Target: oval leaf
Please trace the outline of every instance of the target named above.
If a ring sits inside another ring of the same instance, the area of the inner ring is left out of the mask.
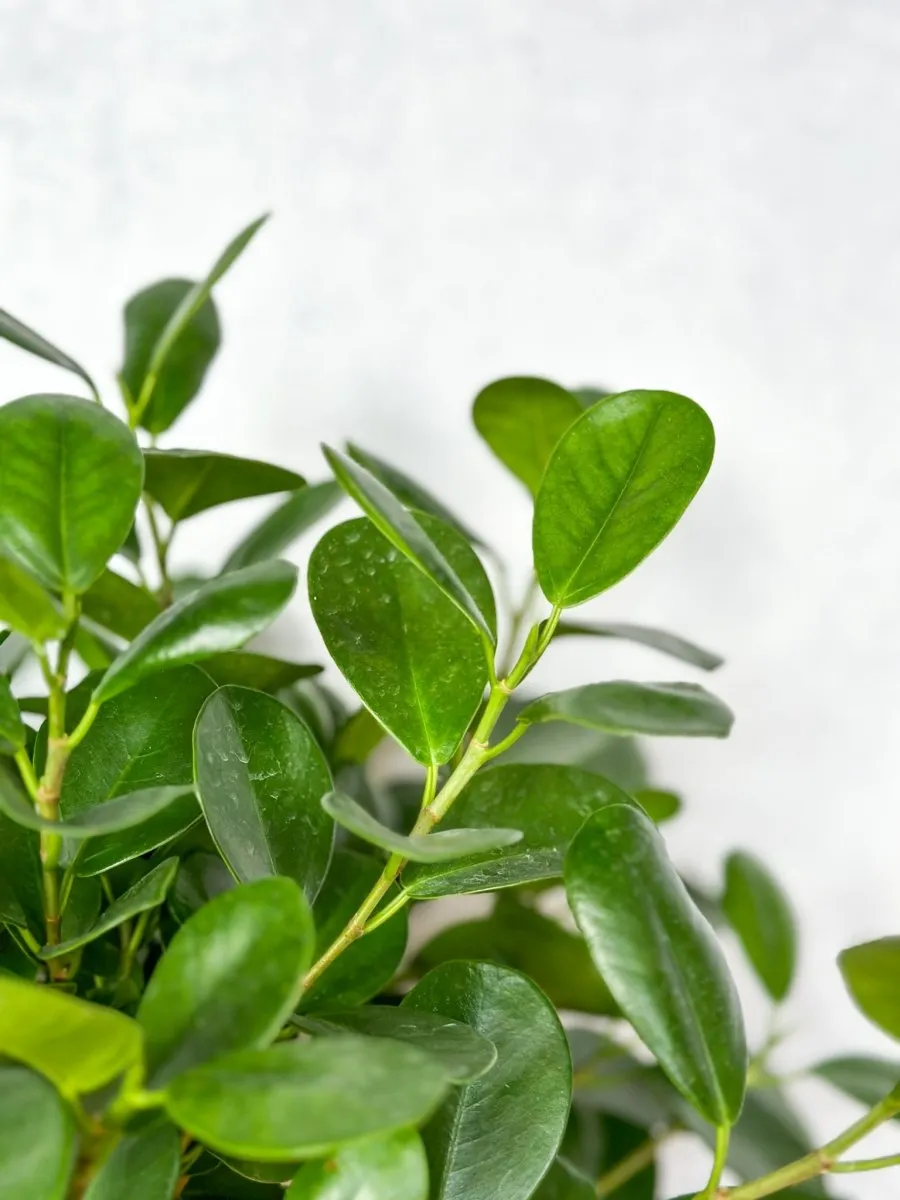
[[[763,863],[753,856],[743,852],[734,852],[726,859],[725,876],[726,885],[722,904],[726,917],[737,934],[758,976],[773,999],[782,1001],[790,990],[796,968],[797,942],[795,919],[786,895]]]
[[[866,1017],[888,1035],[900,1040],[900,937],[887,937],[846,949],[839,955],[838,963],[846,986],[857,1006]]]
[[[333,824],[321,807],[321,797],[333,787],[327,763],[310,731],[284,704],[262,693],[229,685],[213,694],[203,707],[195,728],[195,777],[198,796],[213,839],[236,878],[246,882],[269,875],[287,875],[298,881],[310,901],[316,896],[328,869],[334,837]]]
[[[574,395],[558,385],[547,380],[531,377],[512,377],[499,380],[487,386],[476,396],[473,406],[473,420],[476,428],[495,455],[533,494],[537,494],[545,469],[553,451],[564,433],[583,412],[582,405]]]
[[[638,683],[623,681],[609,681],[549,694],[527,704],[518,715],[518,721],[527,724],[560,721],[619,735],[633,735],[697,737],[727,737],[735,717],[723,702],[698,685],[687,683]]]
[[[146,449],[144,453],[146,468],[144,489],[147,493],[158,502],[173,522],[179,522],[207,510],[233,501],[280,492],[294,491],[306,486],[303,477],[290,470],[261,461],[208,451]]]
[[[164,1123],[124,1137],[116,1146],[86,1191],[84,1200],[119,1200],[126,1196],[131,1200],[171,1200],[179,1177],[181,1152],[179,1133],[171,1124]]]
[[[77,1130],[74,1116],[47,1080],[25,1068],[0,1067],[0,1162],[2,1169],[0,1193],[11,1200],[18,1197],[30,1200],[65,1200],[77,1150]]]
[[[679,636],[657,628],[625,623],[611,623],[607,622],[581,623],[561,621],[557,627],[555,636],[587,636],[625,640],[651,648],[707,671],[715,670],[724,663],[722,658]]]
[[[94,703],[102,704],[155,672],[199,661],[219,653],[237,649],[271,623],[293,594],[296,583],[296,567],[281,561],[273,561],[211,580],[159,615],[109,667],[94,692]]]
[[[708,417],[695,402],[674,393],[655,391],[630,391],[605,398],[586,411],[565,433],[550,459],[536,501],[533,531],[534,560],[543,594],[557,607],[566,608],[588,601],[630,573],[671,532],[704,480],[714,455],[714,433]]]
[[[518,1200],[531,1195],[554,1159],[565,1129],[571,1098],[571,1061],[564,1031],[552,1006],[532,982],[515,972],[489,963],[455,962],[438,967],[423,978],[404,999],[402,1007],[432,1012],[470,1025],[493,1043],[498,1053],[495,1065],[481,1078],[452,1092],[422,1134],[429,1160],[432,1200]]]
[[[0,550],[53,591],[87,591],[125,539],[131,527],[143,480],[143,458],[134,436],[122,422],[91,401],[58,395],[33,395],[0,407]]]
[[[593,814],[573,842],[566,859],[565,878],[570,907],[607,985],[625,1015],[674,1084],[701,1115],[715,1125],[733,1124],[741,1110],[746,1082],[747,1056],[740,1004],[728,968],[711,928],[695,907],[668,858],[663,842],[649,818],[635,807],[610,806]]]
[[[14,927],[28,929],[38,941],[44,937],[43,897],[39,839],[37,834],[11,821],[0,812],[0,922]],[[0,776],[6,772],[6,766],[0,762]]]
[[[8,312],[0,308],[0,337],[44,360],[71,372],[82,379],[87,385],[94,397],[99,399],[97,387],[88,373],[79,363]]]
[[[150,592],[107,568],[82,597],[82,614],[98,625],[128,640],[134,638],[152,621],[159,615],[160,609],[158,602]]]
[[[204,660],[203,669],[220,686],[232,684],[272,693],[279,692],[297,681],[321,674],[322,668],[316,665],[295,663],[248,651],[234,651]]]
[[[59,638],[65,631],[66,623],[55,603],[37,580],[11,559],[0,555],[0,620],[35,643],[41,643]]]
[[[12,753],[25,748],[27,735],[18,704],[12,692],[8,678],[4,675],[0,675],[0,753]],[[2,785],[2,776],[0,776],[0,785]]]
[[[414,1131],[406,1130],[385,1137],[366,1140],[358,1145],[346,1145],[327,1161],[309,1163],[296,1174],[286,1196],[286,1200],[372,1200],[426,1200],[428,1193],[428,1166],[421,1139]]]
[[[185,794],[183,788],[175,787],[153,788],[125,795],[83,810],[70,820],[52,821],[40,817],[23,792],[6,776],[0,773],[0,809],[12,820],[25,827],[38,831],[52,833],[75,840],[89,839],[101,834],[127,830],[157,815]]]
[[[221,570],[225,573],[278,557],[298,538],[335,507],[344,494],[339,485],[330,480],[302,488],[271,513],[244,538],[232,552]]]

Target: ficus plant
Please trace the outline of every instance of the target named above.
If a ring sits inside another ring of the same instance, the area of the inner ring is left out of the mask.
[[[170,1200],[174,1197],[312,1200],[652,1200],[660,1146],[675,1133],[702,1138],[714,1152],[697,1197],[824,1196],[826,1175],[891,1166],[900,1158],[862,1159],[854,1149],[870,1130],[900,1114],[900,1062],[839,1056],[808,1070],[861,1104],[859,1120],[819,1149],[811,1144],[771,1056],[796,968],[792,908],[764,863],[741,851],[727,858],[721,889],[706,892],[675,869],[658,828],[680,811],[679,796],[650,778],[637,738],[728,736],[730,709],[696,682],[595,680],[592,653],[610,639],[631,641],[680,661],[690,672],[715,670],[718,656],[663,630],[572,615],[633,571],[673,529],[705,479],[714,453],[713,425],[698,404],[671,391],[571,391],[538,378],[499,379],[474,400],[474,427],[533,502],[533,582],[519,605],[496,606],[501,557],[418,482],[355,445],[324,451],[331,477],[310,485],[290,468],[215,452],[158,445],[197,395],[220,344],[213,288],[259,230],[260,220],[239,235],[200,282],[170,278],[142,290],[125,305],[125,351],[113,407],[79,364],[11,315],[0,313],[2,336],[78,377],[77,394],[28,395],[0,407],[0,1196],[39,1200]],[[283,555],[344,498],[358,509],[324,532],[303,571],[312,621],[347,688],[338,696],[315,665],[247,648],[291,600],[299,571]],[[169,551],[181,525],[213,507],[268,494],[279,500],[208,579],[175,573]],[[857,1005],[885,1033],[900,1038],[900,936],[845,950],[839,966]],[[736,935],[776,1013],[771,1038],[748,1048],[741,1006],[719,939]],[[584,683],[558,692],[538,688],[560,638],[584,639]],[[409,921],[442,903],[441,930],[408,946]],[[452,897],[484,893],[480,916],[461,918]]]

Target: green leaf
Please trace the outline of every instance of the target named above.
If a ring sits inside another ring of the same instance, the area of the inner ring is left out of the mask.
[[[599,969],[618,1005],[674,1084],[701,1115],[715,1125],[734,1123],[740,1111],[745,1089],[747,1058],[741,1009],[734,985],[714,933],[695,907],[668,858],[663,842],[649,818],[635,807],[614,804],[593,814],[576,837],[566,858],[565,875],[569,904]]]
[[[624,623],[597,622],[581,623],[561,621],[557,627],[555,636],[587,636],[625,640],[651,648],[707,671],[714,671],[724,663],[722,658],[679,636],[653,627]]]
[[[94,397],[99,398],[98,390],[92,378],[82,366],[68,355],[5,310],[0,310],[0,337],[44,360],[71,372],[83,380]]]
[[[759,859],[745,852],[733,852],[726,861],[723,909],[757,974],[772,998],[777,1001],[783,1001],[790,989],[796,969],[797,939],[795,920],[787,896],[766,867]]]
[[[233,651],[204,660],[203,669],[219,686],[236,685],[272,693],[279,692],[299,680],[313,677],[321,673],[322,668],[316,665],[291,662],[248,651]]]
[[[0,408],[0,550],[53,591],[85,592],[102,572],[108,559],[118,550],[131,527],[143,480],[143,458],[134,436],[122,422],[91,401],[60,395],[37,395],[21,398]]]
[[[273,561],[211,580],[158,616],[114,662],[106,672],[94,692],[94,703],[101,704],[130,688],[150,674],[177,666],[200,661],[217,654],[237,649],[271,623],[293,594],[296,583],[296,567],[281,561]]]
[[[345,721],[335,736],[332,749],[334,763],[342,765],[362,765],[385,737],[385,730],[366,708],[360,708]]]
[[[201,820],[202,815],[193,791],[185,791],[180,788],[178,797],[152,817],[137,826],[92,839],[82,845],[74,866],[79,876],[95,876],[138,857],[172,841]]]
[[[411,1008],[388,1005],[372,1005],[355,1008],[327,1010],[312,1017],[300,1018],[299,1023],[305,1031],[320,1035],[350,1032],[375,1037],[394,1038],[414,1045],[436,1058],[442,1065],[449,1080],[456,1083],[469,1082],[480,1077],[493,1066],[497,1058],[497,1051],[491,1042],[468,1025],[430,1012],[418,1012]]]
[[[473,420],[477,430],[496,456],[533,494],[537,494],[545,469],[553,451],[564,433],[583,412],[582,406],[573,394],[556,384],[540,378],[512,377],[499,380],[487,386],[476,397],[473,407]]]
[[[43,897],[39,839],[36,834],[11,821],[0,812],[0,923],[27,929],[39,940],[44,937]],[[0,763],[0,778],[5,774],[5,767]]]
[[[16,699],[13,695],[8,678],[4,675],[0,675],[0,753],[13,753],[26,747],[27,733]],[[0,775],[0,786],[4,776]]]
[[[858,945],[842,951],[838,958],[838,964],[848,991],[861,1012],[874,1024],[890,1036],[900,1040],[900,937],[886,937],[881,939]]]
[[[728,737],[734,719],[732,713],[723,702],[698,685],[687,683],[638,683],[623,681],[610,681],[548,694],[526,705],[518,715],[518,720],[525,724],[562,721],[619,735]]]
[[[295,491],[306,486],[303,477],[290,470],[261,461],[208,451],[145,449],[144,454],[146,466],[144,490],[158,502],[173,522],[179,522],[214,507],[239,500],[281,492]]]
[[[165,1104],[174,1121],[196,1138],[216,1151],[266,1162],[325,1156],[348,1142],[404,1129],[423,1120],[433,1111],[445,1090],[446,1078],[439,1062],[414,1047],[394,1040],[348,1036],[281,1044],[269,1049],[228,1055],[180,1076],[169,1084]]]
[[[335,827],[321,807],[321,797],[333,787],[327,763],[310,731],[285,705],[261,692],[230,686],[219,689],[204,705],[195,728],[195,777],[197,792],[209,829],[219,850],[235,877],[244,882],[270,875],[288,875],[297,881],[312,902],[325,878],[332,851]]]
[[[224,573],[247,567],[279,556],[299,537],[333,509],[344,494],[339,485],[330,480],[325,482],[308,486],[299,490],[250,531],[234,549],[222,568]]]
[[[656,789],[641,789],[634,792],[634,797],[648,815],[656,824],[660,824],[675,817],[682,810],[682,803],[680,797],[673,793]]]
[[[2,1169],[0,1193],[9,1200],[65,1200],[77,1153],[77,1130],[74,1116],[50,1084],[39,1075],[21,1068],[5,1066],[0,1069],[0,1162]]]
[[[324,454],[338,481],[350,497],[356,501],[381,534],[421,572],[437,586],[470,622],[489,645],[496,643],[496,634],[490,614],[486,614],[427,531],[427,523],[404,507],[394,494],[363,467],[332,449],[324,447]]]
[[[187,921],[177,933],[151,976],[137,1014],[145,1035],[147,1064],[151,1085],[158,1088],[190,1068],[232,1051],[265,1046],[273,1039],[296,1003],[298,981],[311,964],[314,935],[311,914],[302,892],[291,879],[269,877],[218,895]]]
[[[169,858],[160,863],[143,876],[107,908],[100,918],[88,929],[79,935],[67,939],[55,946],[44,946],[39,956],[45,961],[67,954],[101,937],[108,932],[141,913],[157,908],[163,903],[178,870],[178,858]]]
[[[128,640],[133,639],[160,614],[159,604],[150,592],[107,568],[82,597],[82,611],[85,616],[104,628]]]
[[[566,1126],[571,1096],[571,1062],[565,1034],[553,1007],[533,983],[516,972],[488,963],[458,962],[441,965],[423,978],[403,1000],[403,1007],[436,1013],[472,1026],[496,1046],[497,1063],[481,1078],[452,1092],[422,1134],[429,1160],[432,1200],[516,1200],[531,1195],[555,1157]]]
[[[894,1089],[900,1081],[900,1061],[893,1061],[871,1056],[854,1055],[837,1057],[823,1061],[812,1068],[812,1073],[825,1080],[833,1086],[868,1107],[874,1106]]]
[[[67,626],[62,614],[40,583],[15,562],[0,554],[0,619],[33,642],[41,643],[54,640],[62,636]]]
[[[196,912],[216,896],[235,889],[238,885],[218,854],[202,851],[188,854],[181,863],[174,888],[169,898],[169,909],[177,922],[182,925]]]
[[[596,1194],[593,1182],[581,1173],[564,1158],[558,1157],[555,1161],[537,1189],[533,1194],[533,1200],[595,1200]]]
[[[370,1139],[359,1144],[343,1146],[330,1160],[309,1163],[300,1170],[286,1194],[286,1200],[373,1200],[426,1200],[428,1193],[428,1166],[421,1140],[414,1131],[405,1130],[380,1138]]]
[[[34,984],[0,974],[0,1054],[24,1063],[44,1075],[68,1098],[93,1092],[119,1077],[130,1076],[138,1071],[142,1055],[141,1030],[134,1020],[112,1009],[88,1002],[42,984]]]
[[[409,861],[425,863],[441,863],[455,860],[466,855],[481,854],[517,843],[523,837],[520,831],[509,829],[446,829],[424,836],[404,836],[385,826],[345,793],[329,792],[321,799],[322,807],[337,823],[365,841],[393,853],[400,854]]]
[[[171,1200],[180,1174],[180,1140],[178,1132],[170,1123],[155,1124],[140,1132],[125,1136],[116,1146],[85,1193],[85,1200],[120,1200],[127,1196],[129,1200]]]
[[[564,856],[572,839],[592,812],[606,805],[629,803],[628,797],[606,779],[578,769],[551,765],[501,765],[478,774],[461,794],[440,828],[521,828],[524,837],[513,845],[449,864],[419,865],[404,871],[403,884],[417,898],[492,890],[562,876]]]
[[[333,660],[369,709],[412,756],[424,764],[446,763],[453,756],[481,703],[488,675],[482,639],[454,602],[390,543],[368,519],[357,519],[329,530],[314,549],[309,565],[309,594],[313,615]],[[420,515],[422,532],[490,617],[493,629],[493,600],[487,576],[470,546],[457,532],[431,516]]]
[[[673,529],[704,480],[712,460],[715,438],[710,420],[700,407],[685,397],[662,391],[629,391],[603,399],[581,415],[566,431],[549,461],[536,501],[533,531],[534,558],[540,584],[546,598],[561,609],[577,605],[601,593],[631,572]]]
[[[238,1175],[233,1169],[207,1152],[200,1157],[183,1194],[184,1200],[284,1200],[285,1192],[280,1186],[258,1183]]]

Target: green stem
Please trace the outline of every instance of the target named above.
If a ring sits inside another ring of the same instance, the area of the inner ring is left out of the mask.
[[[375,914],[368,922],[363,933],[368,934],[384,923],[409,903],[411,898],[408,892],[401,890],[396,897]]]
[[[506,664],[504,670],[507,675],[512,668],[514,655],[532,608],[539,589],[536,574],[532,572],[528,585],[520,603],[513,613],[510,630]]]
[[[840,1162],[833,1164],[831,1168],[831,1173],[855,1173],[882,1169],[894,1166],[900,1166],[900,1154],[896,1154],[867,1160],[857,1160],[844,1163]]]
[[[654,1160],[661,1139],[649,1139],[623,1158],[613,1167],[598,1179],[595,1188],[597,1196],[602,1198],[613,1194],[648,1167]]]
[[[168,555],[172,538],[172,531],[166,537],[162,537],[153,501],[145,493],[144,500],[151,536],[155,549],[160,580],[158,599],[161,607],[166,608],[171,605],[173,597],[172,583],[168,571]]]
[[[714,1200],[726,1165],[730,1141],[731,1129],[729,1125],[721,1125],[716,1128],[714,1159],[709,1180],[705,1188],[698,1196],[697,1200]]]
[[[131,933],[124,946],[120,964],[120,978],[125,981],[130,976],[136,955],[144,938],[149,921],[152,914],[150,909],[140,914]]]

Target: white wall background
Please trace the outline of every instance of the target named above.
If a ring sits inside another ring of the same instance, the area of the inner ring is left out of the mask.
[[[408,0],[118,0],[0,0],[0,302],[111,380],[120,352],[120,303],[138,286],[169,273],[199,274],[238,227],[268,207],[277,217],[219,291],[227,343],[202,400],[179,427],[178,443],[266,456],[321,476],[317,442],[350,436],[417,472],[524,569],[528,550],[527,504],[467,426],[467,406],[482,383],[505,373],[539,373],[570,383],[668,387],[696,397],[714,415],[720,447],[710,482],[676,534],[635,576],[591,607],[594,613],[662,623],[722,650],[730,662],[714,681],[740,718],[730,743],[663,745],[656,754],[661,776],[691,799],[670,837],[677,857],[714,882],[722,853],[736,843],[762,852],[790,886],[804,925],[802,980],[785,1018],[797,1033],[782,1060],[791,1069],[832,1050],[892,1048],[852,1010],[832,961],[841,946],[900,929],[898,766],[900,703],[897,524],[900,513],[898,282],[900,278],[900,8],[890,0],[460,0],[418,4]],[[572,645],[559,648],[555,678],[572,682],[628,671],[646,679],[684,674],[646,652]],[[248,516],[227,511],[196,523],[181,545],[182,560],[217,562]],[[0,346],[1,396],[71,386],[59,372]],[[814,1087],[801,1093],[820,1132],[835,1132],[854,1112]],[[896,1196],[897,1180],[884,1175],[841,1182],[842,1197]],[[669,1174],[674,1192],[698,1181],[678,1154]],[[764,1009],[751,986],[747,1000],[757,1025]]]

